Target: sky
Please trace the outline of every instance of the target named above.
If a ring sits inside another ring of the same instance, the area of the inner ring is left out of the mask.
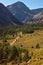
[[[26,6],[27,4],[27,8],[28,7],[31,9],[43,8],[43,0],[0,0],[0,3],[2,3],[6,6],[14,3],[18,1],[20,1],[24,3]]]

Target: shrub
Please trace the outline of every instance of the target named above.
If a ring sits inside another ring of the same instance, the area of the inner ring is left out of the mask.
[[[36,48],[40,48],[39,43],[38,45],[37,43]]]

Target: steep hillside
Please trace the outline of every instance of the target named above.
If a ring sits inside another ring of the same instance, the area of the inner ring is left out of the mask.
[[[33,16],[31,11],[24,3],[20,2],[17,2],[13,4],[8,6],[7,7],[12,14],[20,21],[23,22],[27,21],[27,18],[29,22],[30,21],[32,20],[32,16]]]
[[[35,15],[34,15],[33,19],[35,20],[33,21],[37,21],[37,23],[39,23],[43,24],[43,11],[39,13]]]
[[[15,24],[20,24],[20,23],[9,11],[1,2],[0,5],[0,25],[7,25],[17,23]]]

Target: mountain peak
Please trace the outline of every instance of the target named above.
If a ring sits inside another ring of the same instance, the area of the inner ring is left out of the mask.
[[[17,1],[17,2],[7,6],[8,8],[9,6],[15,8],[13,7],[17,7],[22,8],[20,7],[24,8],[23,7],[28,9],[29,11],[29,9],[23,2],[19,1]]]
[[[7,7],[9,10],[18,20],[23,22],[28,15],[30,17],[32,14],[31,10],[22,2],[19,1],[11,5],[7,6]]]
[[[15,3],[22,3],[24,2],[18,1]]]
[[[24,4],[25,5],[23,2],[19,1],[14,4]]]
[[[25,5],[23,2],[19,1],[17,1],[17,2],[10,5],[7,6],[9,6],[20,5]]]
[[[27,7],[29,9],[23,2],[19,1],[13,4],[19,7],[23,7],[26,8]]]

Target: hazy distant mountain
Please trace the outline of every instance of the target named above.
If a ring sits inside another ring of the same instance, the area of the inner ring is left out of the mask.
[[[15,24],[20,24],[20,23],[9,11],[1,2],[0,5],[0,25],[7,25],[17,23]]]
[[[28,18],[29,21],[32,20],[32,16],[33,16],[31,11],[24,3],[20,2],[17,2],[13,4],[8,6],[7,7],[12,14],[21,22],[23,22],[27,21]]]
[[[31,10],[34,15],[39,13],[43,11],[43,8],[37,8],[39,9],[35,9]]]

